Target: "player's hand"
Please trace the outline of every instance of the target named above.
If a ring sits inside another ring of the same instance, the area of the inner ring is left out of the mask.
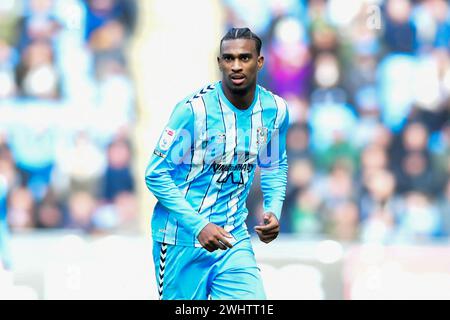
[[[268,243],[274,240],[278,236],[280,229],[279,222],[275,215],[274,214],[269,212],[264,214],[264,218],[263,223],[259,226],[255,226],[254,228],[258,235],[261,241],[265,243]]]
[[[200,232],[197,238],[203,247],[210,252],[212,252],[218,249],[225,250],[233,247],[231,243],[227,240],[233,238],[231,234],[226,231],[223,228],[212,223],[208,223]]]

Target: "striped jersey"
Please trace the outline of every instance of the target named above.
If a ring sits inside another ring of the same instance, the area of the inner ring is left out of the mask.
[[[157,199],[152,218],[152,236],[155,241],[177,245],[200,246],[197,237],[202,229],[210,222],[222,227],[237,240],[249,237],[245,221],[248,214],[246,201],[257,166],[261,168],[261,187],[264,199],[263,206],[265,212],[272,212],[279,220],[284,199],[287,180],[286,134],[289,122],[287,105],[283,99],[260,86],[256,87],[254,100],[249,108],[242,110],[235,107],[226,97],[220,81],[205,87],[181,101],[175,107],[166,126],[161,135],[153,153],[145,173],[146,185]]]

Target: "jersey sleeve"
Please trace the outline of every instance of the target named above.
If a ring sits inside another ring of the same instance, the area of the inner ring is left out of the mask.
[[[278,128],[275,128],[273,132],[267,147],[258,158],[258,164],[261,169],[261,188],[263,195],[264,202],[263,203],[264,212],[272,212],[277,218],[279,220],[281,216],[281,212],[285,196],[287,181],[288,164],[286,150],[286,137],[289,124],[289,116],[286,104],[284,104],[286,108],[283,118],[280,121]]]
[[[167,210],[174,215],[178,223],[197,237],[200,232],[209,222],[206,218],[202,218],[185,198],[173,180],[172,175],[182,160],[191,149],[194,141],[194,115],[189,104],[181,103],[175,107],[167,125],[163,131],[156,146],[146,170],[145,176],[145,180],[147,187]]]

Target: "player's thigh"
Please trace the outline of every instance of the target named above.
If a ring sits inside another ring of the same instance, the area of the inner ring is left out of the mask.
[[[155,242],[153,246],[153,253],[156,277],[156,282],[159,298],[166,300],[190,300],[207,299],[207,278],[209,273],[205,264],[198,263],[202,261],[202,252],[198,248],[183,246],[178,246],[163,244]]]
[[[211,299],[234,299],[261,300],[266,298],[260,271],[257,266],[256,261],[251,244],[250,239],[246,239],[239,242],[232,248],[227,251],[227,255],[217,267],[217,271],[210,288],[210,295]]]
[[[211,287],[210,298],[214,300],[265,300],[266,297],[259,269],[256,267],[248,267],[246,268],[234,269],[226,271],[215,278]]]

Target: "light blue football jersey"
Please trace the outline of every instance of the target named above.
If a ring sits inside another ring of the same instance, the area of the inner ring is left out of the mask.
[[[283,99],[260,86],[256,87],[255,97],[250,107],[245,110],[238,109],[226,98],[220,81],[209,85],[189,96],[177,104],[155,148],[145,174],[146,185],[158,200],[153,212],[152,223],[152,240],[168,244],[192,246],[200,246],[197,237],[201,230],[210,222],[220,226],[232,234],[236,241],[249,236],[245,221],[248,214],[246,201],[253,179],[257,164],[261,169],[261,187],[264,198],[264,212],[273,212],[279,220],[285,195],[287,176],[286,135],[289,123],[287,104]]]

